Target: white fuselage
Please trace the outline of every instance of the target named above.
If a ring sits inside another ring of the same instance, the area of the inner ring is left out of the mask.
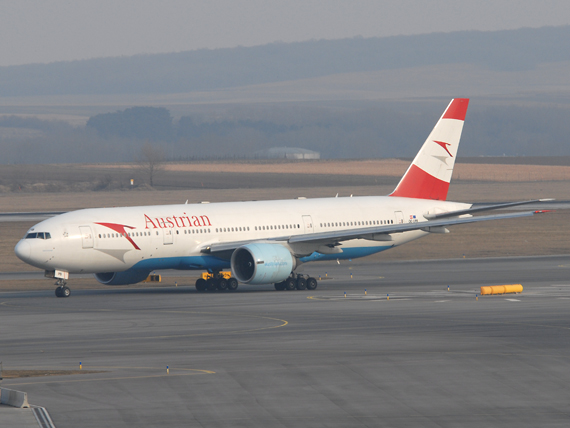
[[[71,273],[121,272],[132,268],[145,270],[176,269],[220,270],[229,267],[229,258],[206,254],[202,250],[209,245],[228,242],[248,242],[315,233],[347,230],[376,225],[426,221],[423,215],[468,208],[471,204],[385,196],[381,197],[356,197],[194,204],[88,209],[66,213],[43,221],[29,230],[27,236],[35,233],[44,234],[43,239],[23,238],[16,247],[16,255],[29,264],[48,271],[61,270]],[[343,242],[338,253],[329,254],[316,243],[288,244],[286,240],[281,241],[301,262],[354,258],[369,255],[420,238],[428,233],[420,230],[391,234],[388,239],[373,240],[357,239]]]

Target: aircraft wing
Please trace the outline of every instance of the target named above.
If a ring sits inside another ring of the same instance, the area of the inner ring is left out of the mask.
[[[526,212],[512,213],[472,217],[452,218],[436,220],[430,220],[421,222],[387,225],[355,229],[317,233],[298,235],[290,237],[286,242],[293,243],[307,242],[328,241],[338,241],[338,242],[355,239],[383,240],[380,235],[388,235],[394,233],[399,233],[416,230],[423,230],[427,232],[446,233],[445,227],[450,226],[484,221],[506,219],[531,216],[540,212],[534,211],[528,211]]]
[[[211,243],[201,249],[202,253],[215,253],[233,250],[243,245],[255,242],[286,242],[291,244],[298,243],[319,243],[323,245],[338,245],[343,241],[358,239],[385,241],[391,241],[390,234],[418,230],[437,233],[445,233],[450,232],[445,228],[449,226],[494,220],[528,217],[543,211],[531,211],[471,217],[464,209],[460,211],[454,211],[454,217],[449,217],[413,223],[382,225],[370,227],[322,232],[278,237],[270,239],[216,243]],[[485,208],[487,209],[499,209],[498,208]],[[461,215],[466,217],[457,217]]]
[[[427,220],[432,220],[453,217],[480,212],[501,209],[517,206],[525,205],[530,204],[537,203],[550,202],[555,200],[553,199],[535,199],[537,200],[532,200],[513,202],[480,206],[463,210],[459,210],[455,211],[445,212],[434,214],[429,214],[424,216]]]

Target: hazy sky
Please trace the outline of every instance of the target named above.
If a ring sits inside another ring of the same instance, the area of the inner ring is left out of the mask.
[[[9,65],[148,53],[173,52],[198,49],[257,45],[280,41],[287,42],[314,39],[334,39],[358,36],[368,37],[466,30],[495,30],[570,24],[570,0],[481,0],[465,2],[456,0],[400,0],[394,1],[372,0],[201,0],[0,0],[0,65]]]

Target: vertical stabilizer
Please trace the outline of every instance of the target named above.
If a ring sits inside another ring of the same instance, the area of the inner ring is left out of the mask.
[[[423,145],[391,196],[440,200],[446,199],[454,165],[469,100],[470,99],[458,98],[452,100]]]

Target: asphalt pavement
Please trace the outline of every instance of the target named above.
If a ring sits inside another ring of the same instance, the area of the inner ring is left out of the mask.
[[[570,360],[570,256],[370,263],[366,261],[306,264],[301,268],[321,280],[316,291],[276,291],[271,287],[241,285],[236,293],[197,293],[193,287],[75,290],[69,299],[57,299],[52,291],[0,292],[0,356],[4,369],[78,370],[93,370],[99,373],[5,379],[1,386],[27,392],[30,403],[47,408],[56,427],[303,427],[457,427],[567,426],[570,414]],[[525,292],[517,295],[480,296],[480,286],[522,283]]]

